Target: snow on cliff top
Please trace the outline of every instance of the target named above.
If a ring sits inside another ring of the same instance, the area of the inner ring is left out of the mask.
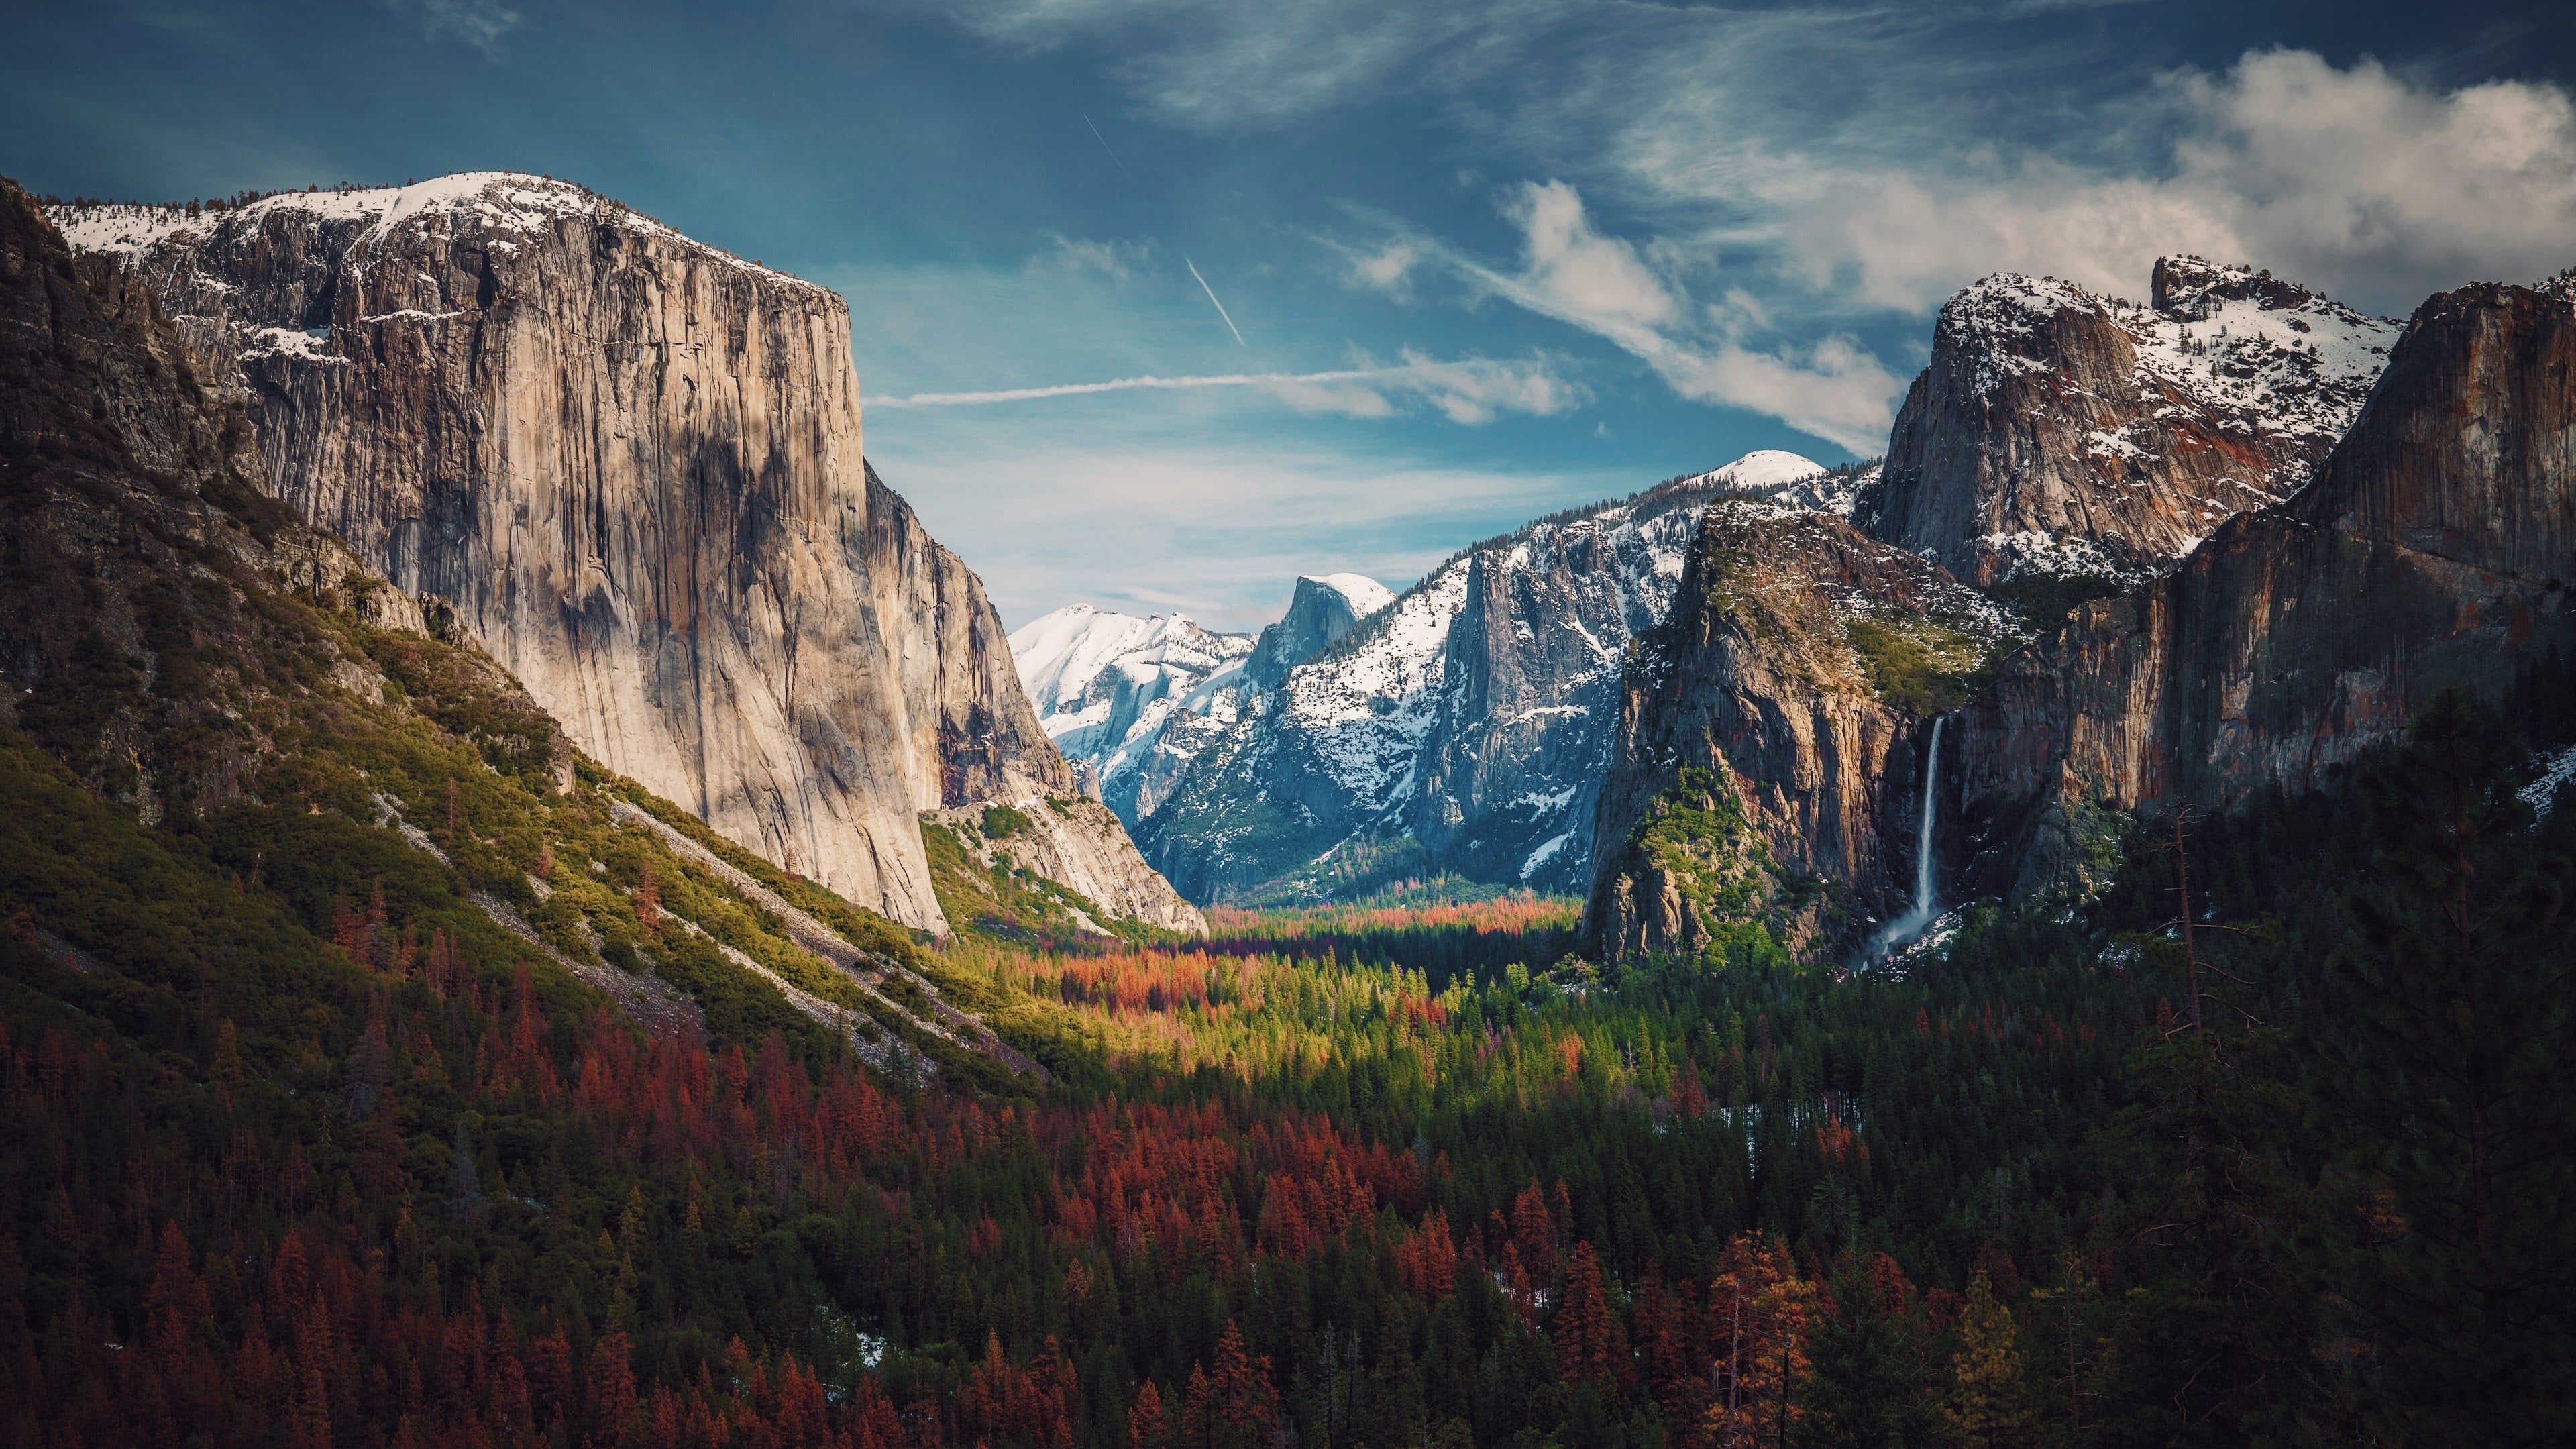
[[[2078,311],[2104,318],[2127,334],[2135,350],[2138,382],[2185,398],[2238,430],[2340,437],[2382,370],[2402,323],[2373,317],[2258,270],[2182,256],[2159,263],[2160,295],[2154,307],[2096,295],[2071,282],[2006,272],[1963,287],[1942,309],[1941,330],[1976,351],[1978,392],[1989,396],[2007,377],[2052,371],[2058,363],[2039,329],[2059,312]]]
[[[1354,573],[1343,572],[1324,575],[1306,575],[1302,577],[1336,592],[1347,602],[1355,618],[1365,618],[1394,603],[1396,594],[1370,577]]]
[[[283,192],[236,206],[205,207],[194,217],[180,204],[101,203],[50,207],[48,215],[74,249],[116,255],[131,261],[171,239],[198,241],[219,231],[255,230],[271,215],[307,216],[317,223],[364,223],[368,239],[384,238],[406,224],[423,224],[431,217],[469,218],[488,229],[532,235],[564,216],[616,223],[629,229],[668,237],[735,267],[822,291],[818,286],[731,255],[574,183],[524,173],[479,171],[456,173],[405,186]]]

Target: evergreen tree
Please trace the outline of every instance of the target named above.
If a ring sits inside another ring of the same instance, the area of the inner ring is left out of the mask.
[[[1952,1441],[1966,1449],[2000,1449],[2032,1443],[2036,1426],[2014,1319],[2009,1309],[1995,1298],[1988,1273],[1981,1268],[1973,1276],[1959,1317],[1957,1346],[1952,1359],[1953,1384],[1941,1406],[1942,1417]]]
[[[1811,1369],[1801,1394],[1803,1411],[1791,1442],[1820,1449],[1884,1449],[1888,1446],[1929,1443],[1938,1420],[1924,1393],[1927,1387],[1919,1314],[1912,1312],[1907,1288],[1893,1261],[1881,1255],[1867,1261],[1854,1248],[1845,1252],[1828,1284],[1822,1313],[1812,1323],[1808,1346]]]
[[[2528,808],[2517,796],[2519,752],[2456,691],[2442,693],[2415,723],[2405,750],[2362,773],[2374,849],[2372,887],[2349,896],[2350,936],[2329,962],[2330,1007],[2315,1040],[2327,1118],[2368,1199],[2364,1224],[2336,1259],[2334,1280],[2367,1342],[2361,1384],[2371,1406],[2417,1437],[2494,1445],[2564,1443],[2576,1422],[2576,1259],[2567,1236],[2576,1216],[2576,1004],[2568,861],[2538,849]]]

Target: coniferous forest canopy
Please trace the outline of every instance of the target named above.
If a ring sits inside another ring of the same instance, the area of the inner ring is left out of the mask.
[[[2147,1449],[2147,1446],[2576,1446],[2576,274],[2434,294],[2408,321],[2368,315],[2264,268],[2175,253],[2143,304],[2055,277],[1999,272],[1957,292],[1892,382],[1884,453],[1827,466],[1765,447],[1452,553],[1403,590],[1348,571],[1299,577],[1290,614],[1256,635],[1070,604],[1019,631],[861,451],[852,304],[580,186],[516,171],[165,204],[0,194],[0,1449]],[[1488,206],[1530,239],[1517,279],[1403,230],[1385,253],[1325,239],[1360,286],[1413,306],[1438,266],[1471,277],[1477,303],[1571,317],[1603,257],[1621,347],[1670,384],[1750,332],[1750,292],[1692,312],[1680,255],[1596,231],[1571,185]],[[1361,419],[1560,420],[1603,376],[1460,362],[1258,370],[952,393],[896,391],[888,411],[1259,385],[1266,398]],[[1014,285],[1124,284],[1175,255],[1248,352],[1200,263],[1175,247],[1049,236]],[[1784,377],[1824,385],[1877,369],[1857,332],[1816,341]]]

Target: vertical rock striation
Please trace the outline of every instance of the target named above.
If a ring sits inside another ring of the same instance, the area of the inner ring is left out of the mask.
[[[601,762],[694,809],[726,835],[908,925],[940,927],[916,812],[978,800],[1075,794],[1077,782],[1023,698],[999,622],[973,573],[937,543],[864,462],[846,305],[831,292],[727,255],[573,185],[525,176],[481,172],[393,190],[288,194],[195,216],[176,208],[79,208],[56,217],[76,247],[139,275],[169,311],[201,372],[239,395],[255,427],[272,490],[404,588],[434,596]]]
[[[2436,689],[2459,684],[2494,702],[2532,697],[2538,679],[2563,677],[2576,639],[2576,306],[2567,289],[2477,285],[2430,298],[2408,324],[2374,393],[2308,487],[2283,505],[2232,519],[2174,573],[2135,595],[2086,605],[2048,638],[2010,659],[1965,715],[1958,756],[1979,885],[2028,891],[2060,883],[2072,873],[2085,808],[2226,803],[2269,783],[2299,788],[2326,783],[2334,767],[2397,733]],[[2571,723],[2534,717],[2545,743]]]

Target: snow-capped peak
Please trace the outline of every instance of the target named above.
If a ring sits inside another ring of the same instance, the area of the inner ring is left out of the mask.
[[[1068,760],[1091,771],[1112,807],[1132,809],[1137,782],[1130,778],[1150,757],[1166,723],[1178,709],[1221,713],[1230,701],[1212,698],[1239,672],[1254,643],[1245,635],[1216,633],[1179,614],[1140,616],[1115,613],[1077,602],[1032,621],[1009,636],[1013,658],[1043,727]]]
[[[1250,650],[1244,636],[1213,633],[1182,614],[1139,616],[1103,611],[1087,603],[1075,603],[1033,620],[1009,636],[1012,654],[1025,688],[1043,716],[1053,714],[1059,706],[1078,706],[1107,670],[1174,667],[1201,675]]]
[[[1684,480],[1687,486],[1747,492],[1767,492],[1827,471],[1825,466],[1803,456],[1782,450],[1767,449],[1750,452],[1718,468]]]
[[[1395,601],[1396,594],[1374,579],[1356,573],[1341,572],[1323,575],[1308,575],[1302,577],[1337,593],[1347,602],[1354,617],[1363,619],[1383,609]]]

